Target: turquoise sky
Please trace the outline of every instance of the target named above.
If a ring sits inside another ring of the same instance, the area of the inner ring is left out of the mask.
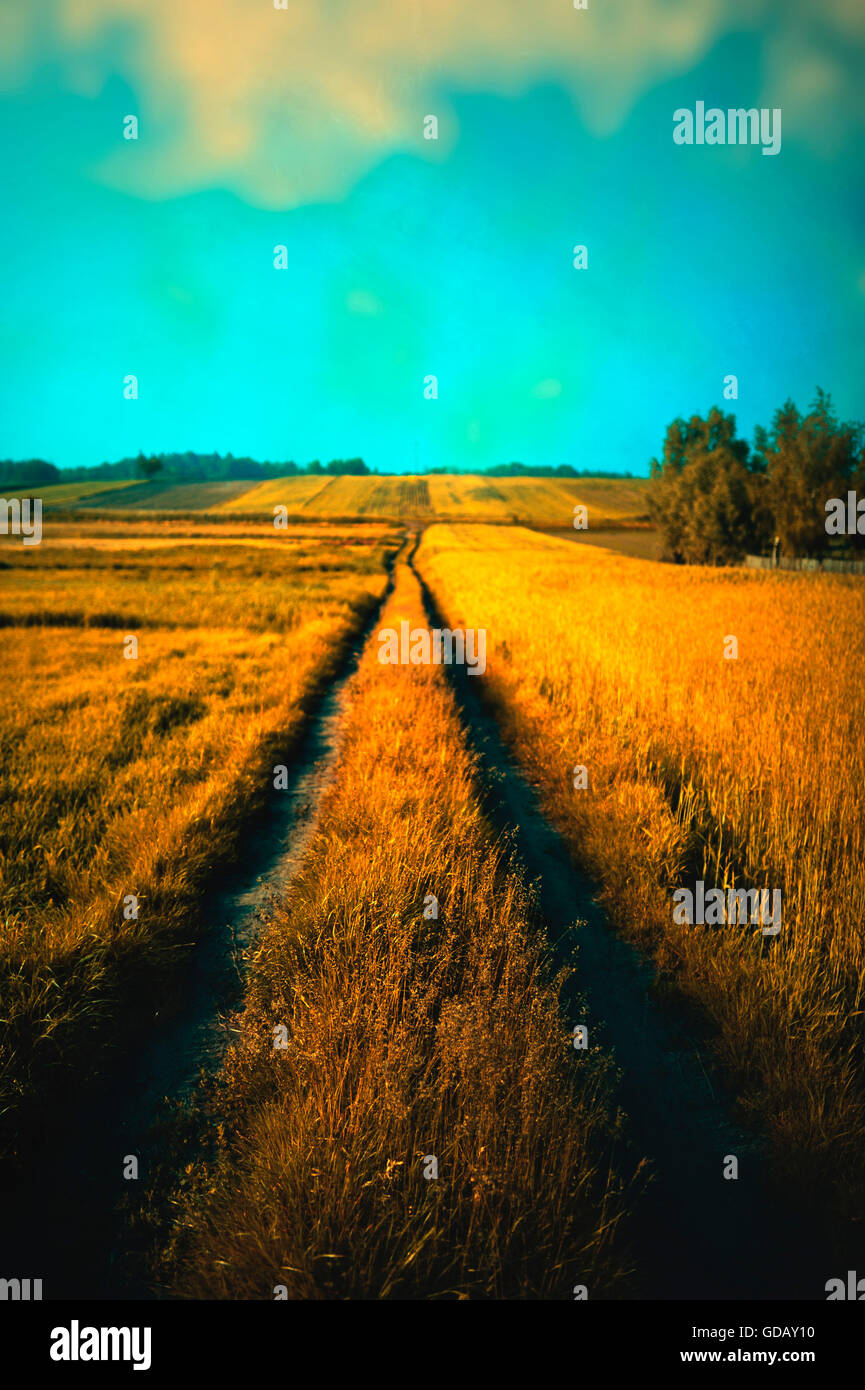
[[[819,383],[831,392],[842,417],[865,417],[865,260],[862,171],[865,6],[834,0],[822,5],[646,0],[570,10],[562,0],[465,6],[372,0],[365,6],[289,1],[285,13],[262,0],[59,0],[36,8],[19,0],[3,11],[0,101],[4,215],[0,221],[0,458],[42,457],[68,467],[157,450],[229,451],[277,461],[361,455],[378,470],[442,467],[461,471],[509,461],[643,472],[671,418],[721,404],[725,375],[738,376],[739,400],[727,404],[748,434],[789,395],[806,406]],[[783,146],[775,158],[752,146],[675,146],[673,110],[705,105],[781,107]],[[139,141],[122,139],[124,115],[140,117]],[[440,140],[423,140],[423,117],[438,114]],[[139,400],[123,400],[123,378],[138,376]],[[274,245],[288,246],[289,269],[273,269]],[[588,269],[573,269],[574,244],[588,246]],[[439,399],[423,399],[426,375],[438,376]]]

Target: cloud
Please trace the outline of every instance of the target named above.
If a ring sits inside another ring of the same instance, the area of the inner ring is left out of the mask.
[[[440,93],[465,87],[513,96],[538,81],[556,81],[571,93],[590,129],[599,135],[617,129],[638,97],[654,84],[692,69],[724,33],[765,25],[764,77],[774,106],[785,92],[804,114],[800,127],[818,139],[829,98],[848,99],[847,122],[865,124],[855,73],[865,27],[860,0],[716,0],[623,0],[577,12],[564,0],[424,0],[287,0],[287,10],[274,10],[271,0],[47,0],[39,6],[20,6],[2,20],[6,83],[22,81],[46,55],[65,66],[69,86],[84,69],[91,85],[119,74],[134,90],[142,132],[133,162],[123,144],[98,172],[104,180],[144,197],[159,198],[207,187],[229,187],[252,204],[274,208],[342,197],[369,168],[390,153],[409,150],[434,157],[436,144],[422,140],[423,115],[439,113],[442,141],[453,137],[453,119]],[[795,129],[797,112],[784,111],[785,135]],[[837,141],[837,114],[828,133]]]

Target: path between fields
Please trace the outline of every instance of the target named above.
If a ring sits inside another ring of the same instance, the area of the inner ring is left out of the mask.
[[[620,1098],[640,1153],[648,1157],[656,1175],[633,1228],[644,1297],[664,1299],[821,1299],[831,1270],[827,1258],[803,1234],[803,1213],[783,1213],[774,1203],[770,1167],[757,1142],[734,1124],[696,1046],[672,1012],[652,1001],[653,969],[645,959],[611,930],[595,900],[593,884],[574,867],[563,839],[540,812],[535,795],[503,743],[498,727],[465,667],[448,666],[471,742],[480,756],[494,822],[512,837],[530,877],[538,881],[539,905],[560,953],[579,921],[575,991],[588,999],[590,1030],[603,1021],[602,1041],[613,1050],[622,1075]],[[416,566],[414,549],[409,560],[420,585],[430,627],[448,627]],[[739,1159],[739,1179],[724,1180],[722,1173],[726,1154]],[[575,1012],[569,1025],[587,1021]]]

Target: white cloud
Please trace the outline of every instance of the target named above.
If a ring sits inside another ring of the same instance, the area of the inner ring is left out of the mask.
[[[865,124],[860,89],[851,80],[857,45],[865,35],[865,9],[860,0],[822,0],[816,12],[812,0],[627,0],[577,11],[565,0],[381,0],[288,0],[288,10],[274,10],[271,0],[47,0],[3,11],[0,33],[7,56],[1,73],[7,83],[25,80],[40,55],[66,62],[69,85],[92,88],[117,71],[135,91],[142,127],[134,165],[120,142],[117,153],[100,172],[104,179],[144,196],[160,197],[204,187],[227,186],[251,202],[272,208],[343,196],[362,174],[388,153],[409,149],[435,158],[441,149],[421,138],[423,115],[436,110],[442,88],[463,86],[511,96],[538,81],[556,81],[571,92],[588,126],[599,134],[617,128],[636,99],[654,83],[690,70],[726,31],[764,28],[766,104],[779,105],[778,90],[809,112],[810,132],[818,134],[830,91],[849,97],[848,120]],[[784,111],[785,134],[794,128],[796,112]],[[451,115],[439,110],[446,139]]]

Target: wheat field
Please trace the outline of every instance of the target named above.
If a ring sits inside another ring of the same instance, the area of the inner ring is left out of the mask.
[[[0,654],[7,680],[0,712],[4,820],[0,856],[0,998],[0,1104],[5,1138],[13,1148],[26,1130],[20,1107],[46,1101],[48,1083],[69,1075],[82,1055],[95,1075],[102,1065],[94,1036],[116,1015],[118,981],[157,968],[169,969],[178,944],[191,938],[202,889],[266,794],[275,752],[289,756],[311,697],[328,683],[341,651],[384,589],[390,544],[378,538],[361,544],[311,536],[256,546],[203,547],[191,542],[135,550],[116,540],[115,547],[44,545],[27,553],[8,544],[2,548],[3,594],[0,610]],[[141,903],[138,918],[125,918],[122,908],[129,893]],[[137,657],[124,657],[127,636],[138,638]]]
[[[194,1160],[161,1171],[145,1212],[158,1287],[170,1297],[288,1298],[558,1298],[585,1282],[597,1297],[631,1297],[645,1275],[630,1247],[644,1153],[618,1109],[615,1067],[603,1038],[574,1068],[557,974],[534,888],[489,814],[478,735],[445,668],[380,665],[372,636],[347,692],[335,771],[297,882],[268,909],[221,1069],[179,1121]],[[665,566],[517,525],[429,522],[412,561],[449,626],[486,630],[486,673],[476,682],[508,745],[577,865],[590,872],[609,922],[653,961],[653,996],[693,1033],[720,1102],[772,1145],[773,1180],[843,1242],[859,1221],[865,1129],[863,879],[865,745],[858,705],[865,675],[865,606],[857,577]],[[275,763],[291,763],[309,710],[331,684],[348,645],[384,598],[383,625],[428,623],[403,527],[341,523],[334,517],[275,530],[245,517],[52,521],[39,548],[1,545],[0,652],[16,695],[0,703],[4,829],[0,849],[0,1102],[5,1158],[25,1162],[53,1096],[75,1079],[108,1077],[125,1031],[147,1027],[148,990],[167,993],[199,928],[204,897],[267,798]],[[673,918],[674,893],[701,880],[709,887],[779,889],[783,929],[772,941],[750,928],[682,926]],[[288,1056],[275,1068],[271,1034],[285,1025]],[[443,1180],[427,1184],[419,1168],[435,1154]],[[389,568],[401,546],[395,591],[386,598]],[[440,916],[423,915],[431,892]]]
[[[331,482],[330,478],[314,475],[304,475],[269,480],[253,485],[246,491],[221,505],[219,510],[224,512],[253,513],[261,511],[269,513],[277,506],[285,506],[290,514],[307,510],[309,502]]]
[[[630,1286],[627,1247],[622,1231],[630,1179],[618,1166],[609,1059],[600,1048],[574,1053],[558,1002],[565,975],[553,971],[543,929],[524,879],[483,816],[476,763],[442,667],[380,666],[374,633],[352,686],[338,769],[300,879],[274,907],[252,959],[245,1008],[232,1023],[232,1045],[204,1107],[214,1157],[188,1166],[181,1187],[167,1199],[176,1220],[160,1273],[169,1292],[192,1298],[571,1298],[575,1282],[589,1285],[593,1299],[625,1294]],[[381,624],[424,623],[417,580],[402,564]],[[160,1179],[153,1204],[167,1202]]]
[[[661,566],[513,528],[433,526],[424,534],[419,567],[449,622],[488,630],[486,693],[521,764],[541,794],[542,807],[601,885],[603,902],[617,926],[652,955],[660,971],[660,986],[697,1009],[724,1082],[746,1118],[769,1131],[779,1174],[843,1227],[861,1216],[865,1098],[863,974],[865,970],[865,802],[865,733],[860,711],[865,679],[865,602],[858,578]],[[676,926],[672,919],[672,893],[699,880],[709,886],[781,889],[783,930],[770,946],[749,929]],[[738,638],[738,658],[724,659],[730,636]],[[586,767],[588,786],[576,789],[576,767]]]
[[[647,483],[646,479],[489,477],[468,474],[332,476],[305,474],[246,484],[241,482],[200,484],[139,483],[68,485],[41,489],[47,506],[92,508],[109,521],[112,510],[176,512],[208,512],[208,522],[221,517],[272,517],[275,507],[285,507],[289,517],[312,522],[400,522],[425,524],[433,520],[474,521],[504,524],[519,523],[559,530],[573,528],[575,506],[586,506],[589,528],[648,527]]]

